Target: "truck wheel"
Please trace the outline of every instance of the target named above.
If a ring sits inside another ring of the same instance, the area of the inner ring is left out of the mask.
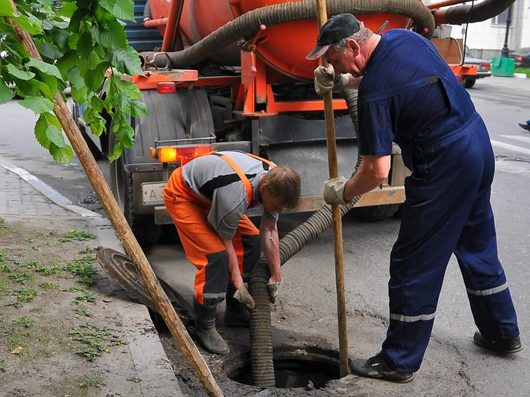
[[[394,204],[390,205],[380,205],[374,206],[353,208],[350,213],[354,217],[364,222],[375,222],[380,221],[391,218],[400,208],[400,204]]]
[[[161,228],[155,224],[152,214],[146,215],[136,214],[133,207],[133,191],[132,174],[124,168],[123,156],[118,159],[110,163],[110,179],[112,192],[117,201],[139,244],[143,247],[151,246],[157,242],[161,234]],[[115,135],[111,133],[109,136],[109,148],[114,147]]]
[[[471,88],[475,85],[476,79],[466,79],[464,82],[465,89],[466,88]]]

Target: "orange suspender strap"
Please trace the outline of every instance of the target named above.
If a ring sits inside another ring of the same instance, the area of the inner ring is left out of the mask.
[[[248,204],[249,208],[253,202],[253,191],[250,182],[242,170],[229,156],[223,154],[218,156],[223,159],[234,171],[239,177],[243,184],[247,194]]]
[[[247,153],[245,152],[246,155],[262,162],[268,165],[270,167],[268,168],[272,168],[276,165],[274,163],[266,159],[260,157],[251,153]]]

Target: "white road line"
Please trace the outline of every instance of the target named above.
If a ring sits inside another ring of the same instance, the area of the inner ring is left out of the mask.
[[[38,178],[22,168],[17,166],[2,158],[0,158],[0,166],[12,172],[31,185],[38,191],[56,204],[66,209],[85,217],[94,218],[99,218],[101,215],[82,207],[75,205],[67,198],[58,192]]]
[[[525,148],[518,146],[505,143],[494,140],[490,140],[493,146],[509,150],[511,151],[525,154],[530,155],[530,149]]]
[[[530,143],[530,137],[517,135],[502,135],[500,136],[505,137],[514,140],[527,143]]]

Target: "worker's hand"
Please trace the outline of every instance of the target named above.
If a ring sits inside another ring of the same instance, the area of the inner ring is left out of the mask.
[[[314,80],[315,90],[320,96],[324,96],[326,94],[330,91],[337,92],[341,92],[348,87],[349,79],[349,74],[341,74],[335,75],[335,73],[332,65],[328,65],[328,67],[320,66],[316,68],[314,72],[315,78]]]
[[[325,181],[323,194],[325,202],[328,204],[339,204],[343,205],[348,203],[344,199],[344,190],[347,180],[344,176],[340,176],[335,178],[329,179]]]
[[[314,82],[315,90],[319,96],[325,96],[329,92],[333,90],[334,84],[335,73],[332,65],[328,65],[327,67],[320,65],[314,71],[314,77],[315,75]]]
[[[280,282],[273,282],[269,281],[267,285],[267,288],[271,303],[276,303],[277,298],[279,294],[279,291],[281,284]]]
[[[244,304],[250,309],[254,309],[255,305],[255,301],[254,300],[247,289],[248,287],[247,283],[243,283],[235,292],[233,297],[239,301],[240,302]]]

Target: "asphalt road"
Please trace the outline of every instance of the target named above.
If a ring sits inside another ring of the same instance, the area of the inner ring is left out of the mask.
[[[516,124],[530,118],[530,80],[492,77],[477,81],[475,88],[468,90],[488,127],[496,156],[497,170],[493,187],[492,202],[495,213],[500,257],[504,265],[518,314],[522,341],[526,348],[516,356],[507,358],[488,355],[471,343],[474,326],[462,280],[455,259],[451,260],[440,299],[432,339],[423,364],[412,386],[399,387],[378,383],[364,383],[366,390],[377,390],[379,395],[446,395],[507,396],[526,395],[530,389],[530,378],[527,374],[530,366],[530,312],[529,307],[530,273],[528,248],[530,240],[530,212],[528,208],[530,189],[530,134]],[[348,217],[344,222],[344,238],[347,310],[349,322],[349,354],[355,357],[365,357],[377,352],[384,337],[388,303],[386,289],[388,274],[388,257],[400,223],[392,220],[371,224],[360,223]],[[282,302],[278,310],[285,319],[277,328],[297,330],[299,340],[317,338],[337,347],[335,306],[336,306],[332,233],[327,232],[306,247],[285,265],[283,271]],[[33,135],[34,115],[14,102],[0,106],[0,156],[34,174],[69,198],[73,203],[98,211],[102,211],[77,160],[67,165],[57,165],[37,143]],[[185,286],[185,294],[191,294],[193,270],[176,246],[162,243],[148,252],[151,263],[170,278],[179,275],[177,282]],[[284,216],[282,226],[287,229],[300,221],[299,216]],[[100,166],[106,173],[106,164],[101,161]]]

